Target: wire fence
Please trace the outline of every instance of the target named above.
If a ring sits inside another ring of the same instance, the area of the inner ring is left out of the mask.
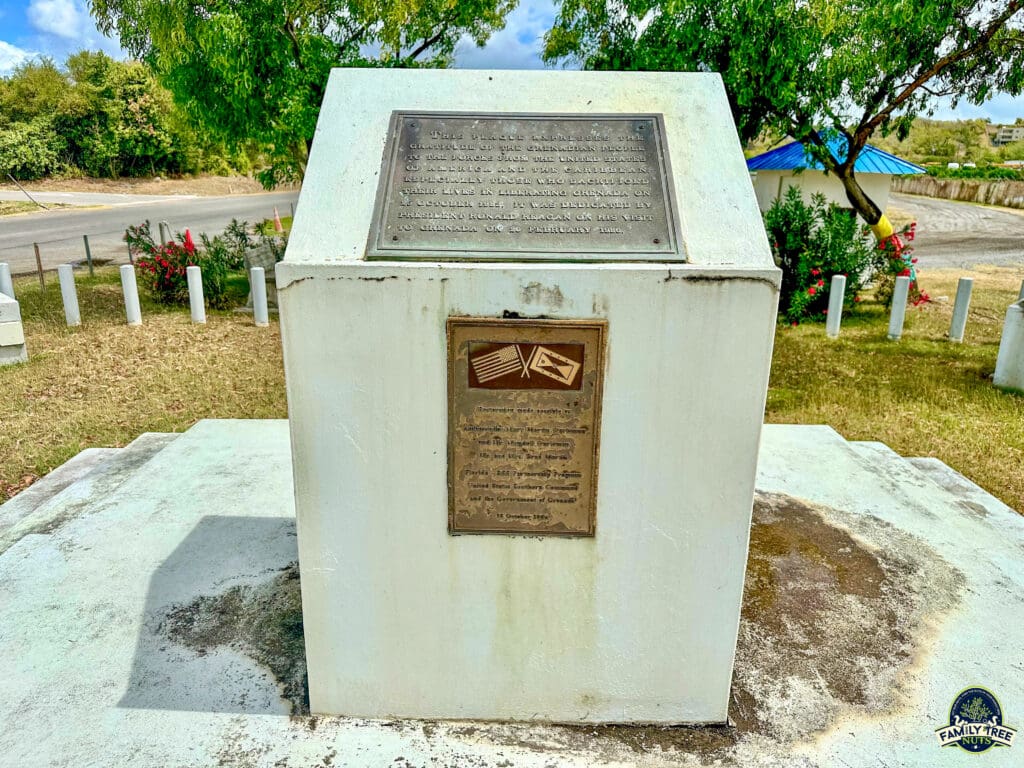
[[[40,240],[33,243],[10,246],[0,246],[0,262],[8,262],[12,274],[16,276],[36,273],[41,269],[45,272],[53,272],[61,264],[86,264],[90,256],[95,265],[112,263],[117,264],[127,264],[130,260],[128,247],[124,240],[125,230],[85,233],[68,237]]]

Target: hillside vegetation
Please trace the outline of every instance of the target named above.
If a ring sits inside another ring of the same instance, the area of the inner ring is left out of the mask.
[[[872,145],[912,162],[928,167],[931,174],[941,177],[1024,180],[1024,175],[1017,170],[1000,166],[1006,161],[1024,160],[1024,140],[997,147],[992,143],[988,124],[985,120],[941,121],[919,118],[913,122],[906,138],[901,141],[894,133],[883,137],[879,132],[870,140]],[[763,136],[748,145],[746,155],[754,156],[788,141],[782,136]],[[956,163],[962,167],[955,169],[947,168],[948,163]],[[976,168],[963,168],[963,164],[975,164]]]
[[[211,142],[195,129],[176,107],[169,92],[158,83],[149,67],[136,61],[118,62],[101,52],[84,51],[69,57],[62,68],[46,57],[24,63],[0,81],[0,179],[6,181],[9,174],[20,181],[52,177],[107,177],[248,171],[259,156],[248,147],[231,148]]]

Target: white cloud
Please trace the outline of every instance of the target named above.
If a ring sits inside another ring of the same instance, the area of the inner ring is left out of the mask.
[[[33,52],[27,51],[0,40],[0,76],[9,74],[13,69],[24,61],[38,55]]]
[[[73,0],[31,0],[26,13],[28,19],[32,26],[39,31],[72,40],[81,38],[92,26],[88,19],[83,17],[83,13]]]
[[[980,106],[961,101],[954,110],[951,106],[948,99],[942,99],[938,104],[934,115],[934,119],[951,120],[960,120],[980,118],[989,118],[995,123],[1013,123],[1016,118],[1024,117],[1024,96],[1015,97],[1008,94],[998,94]]]
[[[534,69],[543,67],[540,57],[544,33],[552,26],[554,15],[554,4],[552,0],[523,0],[506,18],[506,24],[504,28],[491,36],[484,47],[479,49],[468,35],[460,41],[455,52],[455,66],[461,68],[510,69]]]

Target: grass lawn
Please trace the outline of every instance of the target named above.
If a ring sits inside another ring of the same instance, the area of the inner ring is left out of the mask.
[[[279,328],[274,320],[269,328],[255,328],[249,315],[209,310],[206,326],[191,325],[187,308],[166,308],[142,297],[144,326],[131,329],[124,324],[119,280],[116,268],[100,268],[93,279],[77,274],[83,327],[65,328],[59,289],[53,281],[41,295],[34,277],[16,280],[31,362],[0,369],[0,501],[88,446],[122,446],[144,431],[182,431],[201,418],[283,418],[286,410]],[[1019,511],[1024,509],[1024,397],[1000,392],[990,385],[1005,309],[1016,297],[1022,275],[1019,270],[975,270],[974,297],[964,345],[945,342],[958,272],[925,272],[921,285],[934,297],[949,297],[909,313],[903,342],[886,340],[887,316],[881,307],[866,301],[856,315],[845,319],[840,340],[827,340],[822,325],[778,326],[766,418],[767,422],[829,424],[850,440],[881,440],[905,456],[937,456]],[[231,288],[244,299],[245,279],[232,279]]]
[[[21,307],[30,359],[28,364],[0,368],[0,501],[89,446],[123,446],[144,431],[183,431],[201,418],[278,418],[287,416],[279,328],[275,321],[267,328],[255,328],[250,315],[225,311],[207,310],[207,325],[192,325],[187,308],[168,308],[152,302],[140,291],[144,325],[130,328],[125,324],[118,269],[107,267],[97,269],[95,279],[76,272],[83,326],[69,330],[65,325],[58,284],[50,279],[42,296],[35,277],[14,280]],[[243,276],[228,282],[243,304],[248,286]]]
[[[922,288],[937,300],[919,309],[908,309],[903,339],[897,343],[886,340],[888,317],[882,306],[866,301],[855,315],[844,319],[840,339],[828,340],[822,325],[778,326],[766,414],[766,422],[828,424],[848,439],[882,441],[904,456],[935,456],[1019,511],[1024,511],[1024,397],[995,390],[991,383],[1006,308],[1015,301],[1024,271],[988,268],[969,273],[975,280],[970,313],[963,345],[946,342],[958,277],[968,274],[961,271],[925,271],[921,277]]]

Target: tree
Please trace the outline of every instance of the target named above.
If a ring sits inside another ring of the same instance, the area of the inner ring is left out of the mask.
[[[261,178],[267,185],[302,176],[330,68],[338,66],[442,66],[450,62],[456,45],[465,35],[481,46],[500,27],[518,0],[405,0],[396,3],[376,0],[194,0],[188,3],[159,0],[92,0],[92,10],[101,31],[118,35],[124,48],[151,65],[176,99],[200,125],[224,141],[254,140],[271,147],[272,169]]]
[[[0,179],[9,173],[22,180],[63,173],[111,176],[198,170],[198,165],[206,158],[210,143],[202,143],[178,115],[169,92],[160,86],[151,70],[141,62],[117,62],[102,52],[82,51],[69,57],[62,70],[47,58],[22,64],[8,78],[0,78]]]
[[[41,115],[51,115],[57,108],[66,93],[67,84],[65,76],[51,58],[42,57],[26,61],[16,67],[8,78],[0,79],[0,128],[16,123],[26,123]]]
[[[906,137],[915,115],[933,113],[936,96],[980,104],[998,91],[1018,95],[1024,88],[1024,0],[780,0],[562,0],[556,24],[546,37],[545,60],[575,59],[591,69],[714,71],[722,75],[741,138],[746,141],[767,130],[794,137],[842,183],[851,204],[882,240],[892,233],[891,225],[857,182],[854,164],[875,131]],[[836,144],[846,151],[829,150],[829,137],[842,137]]]

